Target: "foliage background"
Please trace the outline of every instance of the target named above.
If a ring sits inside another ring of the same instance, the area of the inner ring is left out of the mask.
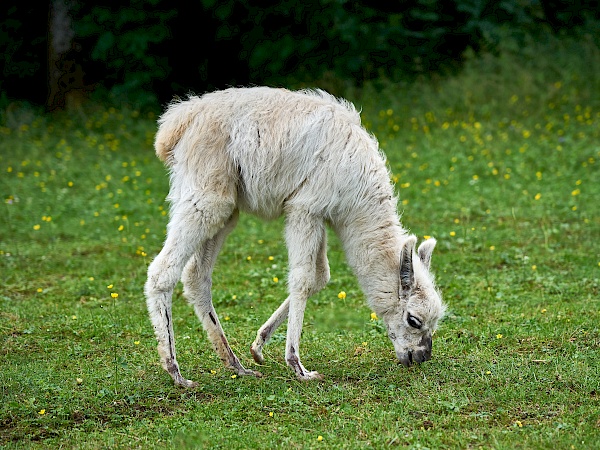
[[[268,2],[263,0],[207,0],[195,1],[135,0],[116,3],[101,0],[96,2],[65,1],[69,11],[73,36],[67,57],[71,73],[83,73],[83,80],[67,79],[65,89],[82,93],[104,102],[150,106],[190,91],[199,92],[234,85],[262,84],[279,85],[320,85],[341,96],[350,87],[363,85],[367,81],[386,79],[394,82],[411,80],[420,75],[454,72],[462,67],[466,52],[495,53],[501,43],[510,40],[516,48],[549,34],[564,36],[598,35],[600,10],[598,0],[507,0],[499,2],[486,0],[369,2],[357,0],[321,0]],[[3,105],[19,99],[42,105],[47,101],[48,79],[49,14],[51,6],[66,0],[54,0],[43,6],[9,0],[3,6],[7,12],[0,20],[0,92]]]

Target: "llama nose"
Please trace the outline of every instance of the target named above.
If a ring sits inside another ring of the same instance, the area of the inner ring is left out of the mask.
[[[428,355],[427,359],[429,359],[431,355],[432,343],[432,335],[430,334],[425,334],[421,339],[419,343],[419,348],[428,353]]]
[[[412,352],[412,359],[414,363],[421,363],[426,361],[430,359],[431,357],[431,351],[423,350],[419,350]]]
[[[424,337],[421,341],[422,346],[417,350],[411,350],[401,353],[397,352],[397,357],[399,361],[403,366],[408,367],[415,363],[421,363],[431,359],[432,351],[432,345],[431,337]]]
[[[403,366],[408,367],[416,363],[422,363],[430,359],[431,359],[431,348],[428,349],[412,351],[408,351],[404,353],[396,354],[399,361]]]
[[[412,353],[409,351],[402,353],[397,353],[397,357],[399,361],[402,365],[406,367],[410,367],[412,364]]]

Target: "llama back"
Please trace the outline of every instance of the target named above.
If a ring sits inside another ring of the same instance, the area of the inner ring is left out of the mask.
[[[301,204],[310,212],[328,217],[343,214],[356,206],[357,199],[370,195],[372,190],[367,184],[374,183],[373,176],[387,197],[391,197],[388,172],[376,141],[361,125],[359,114],[351,103],[336,98],[322,91],[305,91],[293,92],[263,88],[245,90],[233,90],[237,105],[232,105],[233,114],[229,118],[229,130],[230,140],[227,150],[236,167],[240,167],[240,208],[270,218],[279,216],[287,203]]]
[[[298,100],[304,97],[311,99],[312,107],[316,104],[334,106],[338,109],[338,113],[343,112],[353,123],[360,124],[360,118],[353,105],[345,100],[336,98],[322,90],[305,90],[293,92],[282,89],[277,89],[258,87],[254,88],[229,89],[206,94],[201,97],[191,95],[186,101],[178,100],[172,102],[158,120],[159,127],[155,139],[155,151],[160,160],[168,164],[172,151],[183,135],[193,124],[198,115],[205,109],[214,110],[207,119],[225,122],[232,117],[243,120],[244,116],[251,116],[250,110],[262,107],[265,114],[269,115],[270,105],[289,103],[290,108],[294,106],[288,99],[294,97]],[[219,117],[222,113],[223,117]]]
[[[286,200],[293,196],[313,175],[319,166],[327,165],[332,156],[328,147],[326,129],[332,126],[336,117],[346,123],[360,124],[360,119],[354,108],[339,102],[324,92],[316,91],[291,92],[283,90],[258,88],[243,91],[249,98],[241,97],[229,124],[230,142],[228,152],[235,165],[240,168],[240,207],[268,218],[280,216]]]
[[[179,172],[184,171],[189,185],[202,186],[207,167],[214,166],[217,159],[230,170],[234,170],[240,208],[267,218],[274,218],[281,214],[285,203],[289,201],[304,203],[315,213],[326,215],[346,214],[354,208],[358,200],[374,193],[369,184],[377,183],[376,194],[382,197],[391,197],[388,173],[375,140],[361,127],[359,115],[351,103],[336,98],[322,91],[292,91],[258,87],[218,91],[171,104],[159,120],[160,125],[155,144],[157,154],[168,166]],[[173,168],[175,161],[182,162]]]

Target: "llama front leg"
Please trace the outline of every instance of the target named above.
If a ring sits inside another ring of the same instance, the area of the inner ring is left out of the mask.
[[[264,363],[264,359],[262,355],[262,349],[279,325],[288,317],[288,328],[286,346],[286,362],[294,371],[300,380],[322,379],[322,376],[317,372],[306,371],[299,358],[299,344],[301,333],[304,313],[308,297],[301,297],[294,298],[290,295],[259,330],[256,338],[251,347],[251,352],[255,361],[260,364]]]
[[[298,297],[291,296],[290,303],[290,309],[288,319],[288,325],[285,356],[287,364],[293,369],[299,380],[322,380],[324,376],[316,371],[309,371],[305,368],[300,360],[299,347],[303,320],[307,299],[308,298],[300,296]]]
[[[262,354],[262,349],[268,342],[275,331],[285,320],[288,316],[289,310],[290,298],[288,297],[257,332],[257,336],[250,349],[252,355],[255,361],[260,364],[264,364],[264,358]],[[323,230],[316,263],[316,273],[314,291],[316,292],[323,288],[328,282],[330,278],[330,273],[327,256],[327,243],[325,230]]]
[[[288,323],[285,358],[287,363],[294,371],[299,380],[308,380],[323,379],[322,375],[315,371],[309,371],[303,365],[300,359],[299,348],[304,314],[308,297],[322,288],[329,279],[329,271],[326,256],[325,226],[322,219],[313,216],[301,208],[288,211],[286,223],[286,242],[288,247],[290,272],[288,276],[289,302]]]
[[[288,297],[257,332],[256,338],[252,345],[250,350],[254,360],[259,364],[264,364],[264,358],[262,354],[262,349],[270,339],[275,330],[283,323],[288,316],[290,300]]]

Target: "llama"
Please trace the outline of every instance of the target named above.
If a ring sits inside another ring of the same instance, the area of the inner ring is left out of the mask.
[[[429,270],[435,239],[425,240],[415,252],[416,238],[401,227],[389,172],[375,138],[362,127],[359,114],[351,103],[319,90],[292,91],[263,87],[228,89],[173,102],[160,118],[155,143],[156,153],[170,171],[170,215],[164,247],[149,266],[145,290],[149,314],[155,330],[162,365],[178,386],[193,387],[197,384],[182,377],[176,358],[172,313],[172,292],[177,282],[182,279],[185,297],[193,306],[215,350],[225,365],[239,375],[262,376],[259,372],[245,368],[229,346],[212,303],[211,276],[217,256],[227,234],[235,227],[240,210],[270,220],[285,214],[285,239],[289,254],[288,297],[259,330],[250,350],[255,362],[263,365],[262,349],[279,325],[288,319],[285,359],[299,380],[323,379],[321,374],[306,369],[300,359],[300,337],[307,299],[325,286],[330,278],[327,254],[326,223],[336,232],[342,242],[347,261],[356,275],[370,307],[384,322],[399,362],[405,366],[430,360],[433,334],[445,308]]]

